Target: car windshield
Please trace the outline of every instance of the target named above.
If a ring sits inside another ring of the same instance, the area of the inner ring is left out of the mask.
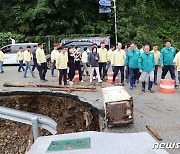
[[[10,46],[6,46],[2,48],[1,49],[3,53],[10,53],[11,51],[11,46],[9,45]]]

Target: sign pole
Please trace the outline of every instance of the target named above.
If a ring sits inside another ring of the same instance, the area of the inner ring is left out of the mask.
[[[115,39],[117,45],[117,19],[116,6],[116,0],[112,0],[114,1],[114,12],[115,26]]]

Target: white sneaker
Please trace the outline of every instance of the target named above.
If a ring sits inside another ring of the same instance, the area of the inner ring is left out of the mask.
[[[72,85],[75,83],[73,81],[69,81],[69,84]]]
[[[80,81],[83,83],[83,80]]]
[[[100,83],[103,81],[101,80],[97,81]]]
[[[90,83],[92,83],[92,79],[90,79]]]
[[[93,76],[93,80],[97,79],[96,78],[96,76]]]

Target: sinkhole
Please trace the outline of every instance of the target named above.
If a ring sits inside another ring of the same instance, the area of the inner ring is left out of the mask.
[[[19,110],[38,114],[47,116],[53,119],[57,124],[57,134],[61,134],[77,132],[90,131],[102,131],[103,127],[103,112],[94,107],[90,103],[81,101],[77,96],[62,93],[42,92],[15,91],[13,92],[6,92],[0,93],[0,106],[11,108]],[[0,153],[24,153],[28,151],[33,142],[33,136],[32,129],[31,125],[21,124],[23,123],[15,122],[10,120],[0,119]],[[40,136],[51,135],[51,133],[44,129],[40,129]]]

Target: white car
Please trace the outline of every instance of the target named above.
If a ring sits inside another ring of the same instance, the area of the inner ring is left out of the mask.
[[[4,60],[3,64],[18,64],[16,60],[17,52],[19,51],[19,47],[22,47],[23,49],[23,51],[25,51],[27,47],[27,46],[31,46],[32,51],[35,44],[36,45],[38,44],[36,43],[18,43],[20,44],[16,43],[18,44],[12,44],[2,47],[1,50],[3,51],[4,55]]]

